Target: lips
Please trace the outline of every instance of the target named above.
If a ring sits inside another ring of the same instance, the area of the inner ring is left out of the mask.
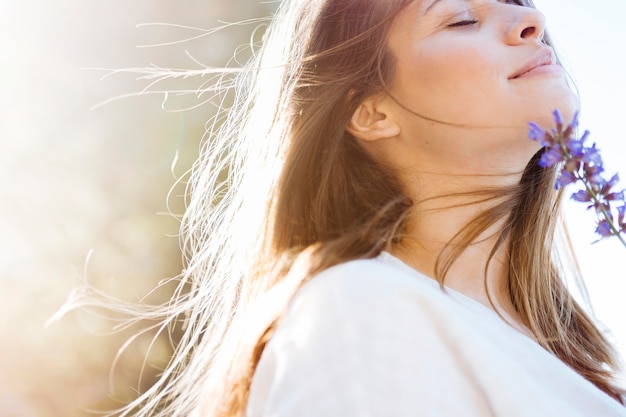
[[[522,77],[529,73],[533,72],[541,67],[552,66],[556,66],[556,58],[554,53],[551,48],[542,48],[539,52],[534,55],[525,65],[512,76],[511,75],[510,79],[514,79]]]

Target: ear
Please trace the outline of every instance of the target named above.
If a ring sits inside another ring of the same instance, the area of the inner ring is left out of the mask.
[[[400,126],[393,117],[388,106],[388,97],[384,96],[375,96],[367,99],[361,103],[352,116],[347,127],[348,132],[358,139],[369,141],[394,137],[400,134],[401,130]]]

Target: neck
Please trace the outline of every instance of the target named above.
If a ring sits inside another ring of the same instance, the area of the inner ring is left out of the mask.
[[[414,198],[415,205],[409,218],[401,241],[392,250],[395,255],[414,268],[427,275],[495,310],[505,317],[510,318],[509,322],[517,322],[515,310],[508,294],[508,255],[506,242],[501,242],[498,248],[494,250],[511,209],[505,203],[511,196],[505,191],[493,191],[493,181],[486,180],[491,184],[492,193],[483,183],[484,179],[474,177],[475,184],[468,184],[468,180],[455,182],[448,178],[426,178],[422,175],[419,182],[423,185],[408,191],[414,196],[420,196],[421,199]],[[477,227],[484,225],[485,230],[481,231],[474,228],[463,229],[485,211],[490,211],[488,217],[497,219],[493,224],[487,225],[482,220],[476,223]],[[459,244],[467,247],[460,253],[453,252]],[[448,253],[453,261],[446,270],[445,266]],[[473,193],[467,190],[484,190]]]

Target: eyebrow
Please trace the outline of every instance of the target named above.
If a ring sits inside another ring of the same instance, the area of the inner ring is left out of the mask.
[[[424,15],[429,13],[430,10],[435,6],[443,0],[434,0],[426,9],[424,12]]]

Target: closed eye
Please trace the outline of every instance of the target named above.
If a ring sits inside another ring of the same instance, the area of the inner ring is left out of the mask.
[[[447,26],[451,28],[458,27],[470,26],[477,23],[478,23],[478,21],[474,19],[475,20],[464,20],[452,23]]]

